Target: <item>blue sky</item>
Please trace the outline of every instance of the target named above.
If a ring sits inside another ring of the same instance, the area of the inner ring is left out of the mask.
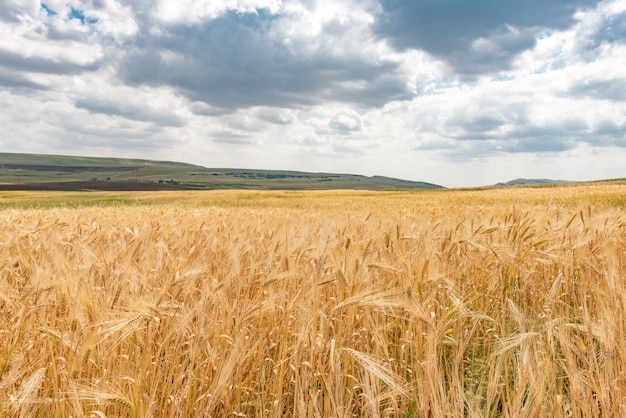
[[[481,186],[520,177],[583,180],[626,177],[626,0],[578,1],[533,0],[506,2],[499,0],[345,0],[208,0],[148,1],[0,0],[0,151],[145,158],[183,161],[207,166],[337,172],[389,176],[450,186]]]

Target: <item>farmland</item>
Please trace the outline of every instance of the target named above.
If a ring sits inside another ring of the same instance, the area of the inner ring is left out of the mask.
[[[262,416],[423,416],[625,416],[626,408],[626,186],[621,183],[551,187],[478,190],[431,190],[404,192],[329,191],[1,192],[0,200],[0,416],[91,416],[95,417]]]
[[[210,168],[179,162],[132,159],[12,153],[0,153],[0,191],[95,191],[153,191],[239,189],[270,190],[325,190],[350,189],[354,190],[419,189],[439,189],[441,186],[424,182],[404,180],[380,176],[370,176],[330,173],[313,173],[293,171],[225,168]]]

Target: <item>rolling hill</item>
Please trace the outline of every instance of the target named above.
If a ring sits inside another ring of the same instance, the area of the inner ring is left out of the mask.
[[[380,176],[369,177],[360,175],[245,169],[211,168],[177,162],[131,159],[7,153],[0,153],[0,190],[100,190],[119,191],[240,189],[301,190],[355,189],[372,190],[399,189],[435,189],[443,187],[432,183],[410,181]]]
[[[569,181],[562,180],[540,179],[534,179],[518,178],[513,180],[506,182],[496,184],[495,187],[519,187],[534,186],[555,185],[559,184],[572,183]]]

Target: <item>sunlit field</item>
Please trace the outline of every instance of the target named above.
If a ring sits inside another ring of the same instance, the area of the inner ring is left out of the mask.
[[[626,185],[602,185],[540,188],[412,192],[253,192],[239,191],[144,193],[0,193],[0,416],[111,417],[375,417],[379,416],[454,417],[581,417],[626,415]]]

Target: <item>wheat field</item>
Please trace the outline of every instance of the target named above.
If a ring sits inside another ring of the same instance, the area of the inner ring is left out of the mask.
[[[0,221],[0,416],[105,417],[539,417],[626,416],[626,185],[599,185],[543,188],[418,192],[263,192],[127,193],[124,202],[98,204],[111,196],[104,193],[72,195],[81,201],[69,207],[60,207],[65,194],[3,194]]]

